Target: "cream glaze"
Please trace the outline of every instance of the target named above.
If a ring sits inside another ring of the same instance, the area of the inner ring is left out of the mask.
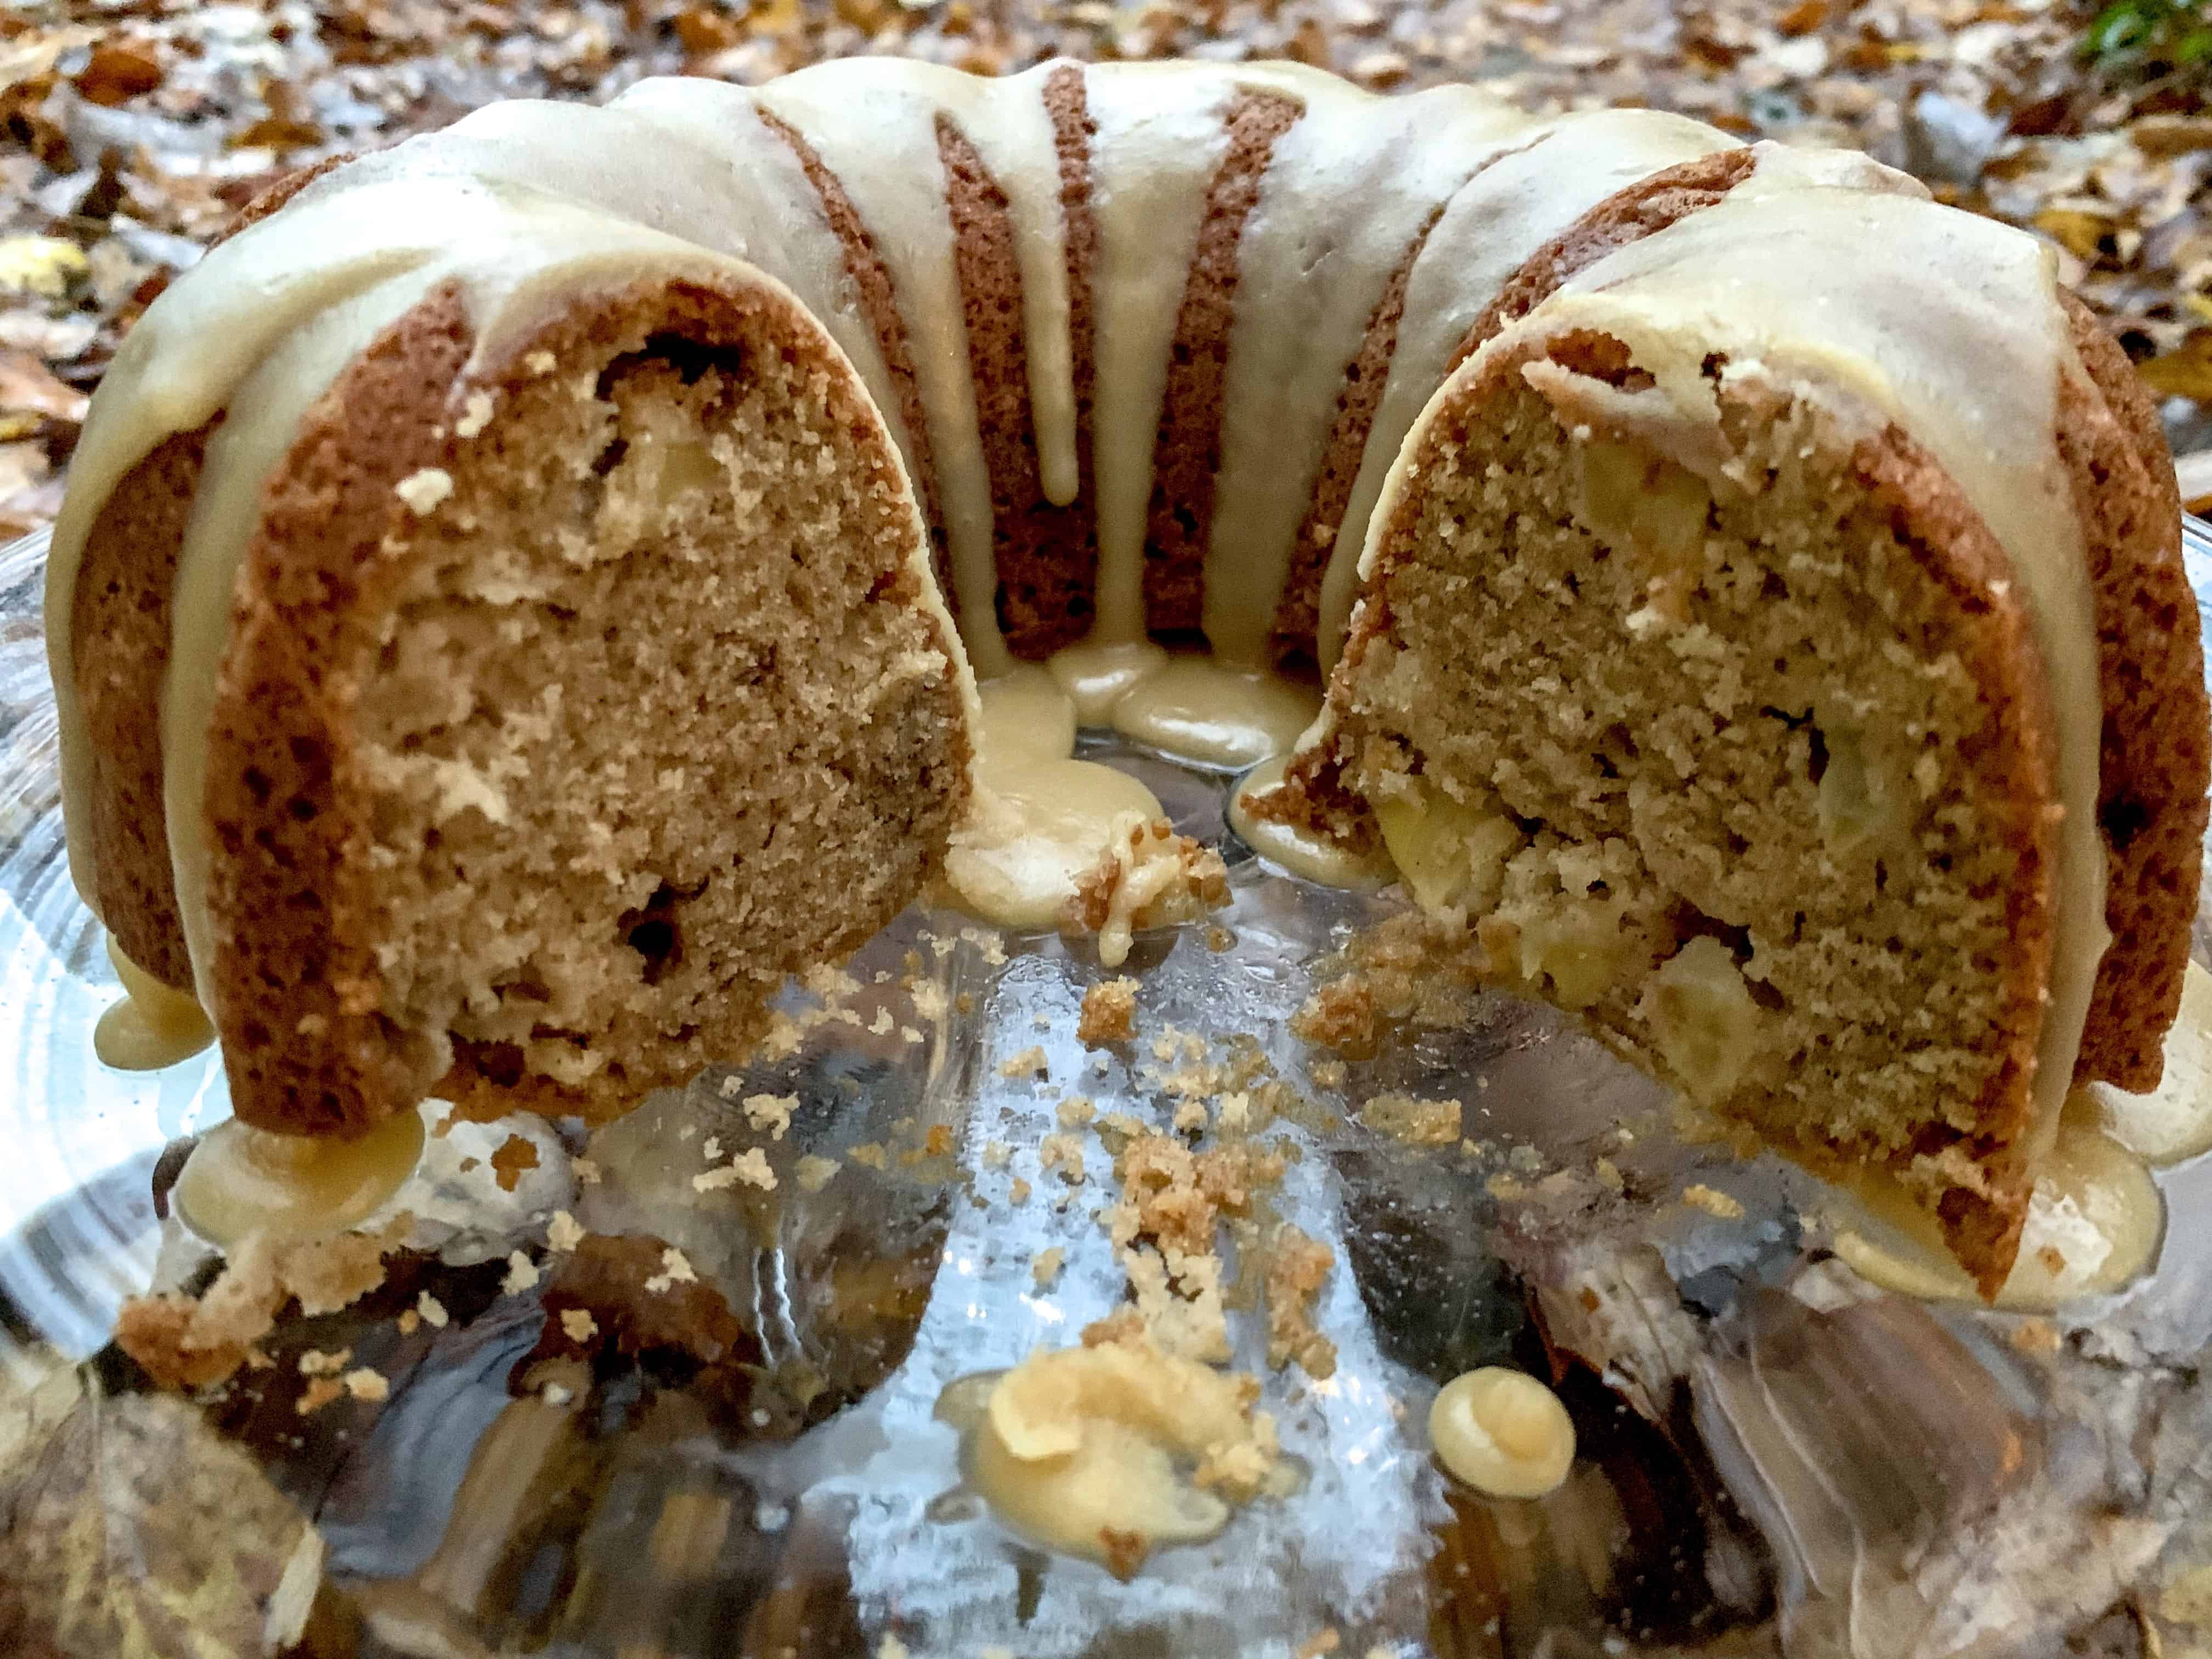
[[[1991,1305],[2011,1312],[2051,1312],[2074,1300],[2121,1291],[2154,1266],[2164,1241],[2166,1218],[2162,1194],[2144,1160],[2097,1127],[2091,1114],[2065,1116],[2039,1166],[2018,1257]],[[1974,1284],[1952,1258],[1921,1208],[1884,1180],[1866,1181],[1856,1195],[1832,1200],[1830,1221],[1836,1252],[1860,1277],[1887,1290],[1925,1299],[1969,1303],[1981,1299]]]
[[[422,1158],[428,1135],[422,1110],[398,1112],[367,1135],[352,1139],[302,1138],[260,1131],[234,1119],[216,1125],[202,1136],[179,1173],[173,1196],[185,1224],[203,1238],[226,1248],[256,1232],[286,1237],[317,1237],[353,1228],[383,1207],[413,1175]]]
[[[2106,857],[2096,823],[2101,716],[2094,611],[2081,529],[2055,436],[2061,377],[2082,375],[2057,295],[2055,255],[2034,238],[1975,216],[1936,212],[1871,164],[1823,176],[1778,151],[1723,201],[1581,270],[1523,324],[1504,333],[1461,372],[1473,377],[1493,355],[1583,329],[1622,339],[1657,384],[1629,394],[1540,360],[1522,372],[1568,417],[1668,441],[1672,459],[1717,480],[1726,472],[1712,386],[1702,372],[1708,353],[1728,355],[1723,380],[1767,380],[1818,400],[1838,386],[1909,434],[1941,464],[2002,544],[2024,595],[2048,684],[2062,803],[2053,905],[2054,958],[2033,1086],[2033,1155],[2049,1148],[2071,1079],[2098,963],[2110,939],[2103,918]],[[1849,191],[1826,182],[1837,176],[1890,186]],[[1732,257],[1755,242],[1759,259]]]
[[[1115,730],[1134,740],[1203,764],[1240,769],[1286,751],[1319,712],[1320,692],[1262,669],[1239,669],[1212,655],[1179,655],[1123,693],[1112,706],[1109,720]]]
[[[947,880],[959,904],[1000,927],[1039,927],[1054,923],[1077,877],[1094,868],[1132,817],[1148,821],[1163,813],[1158,799],[1137,780],[1112,769],[1073,758],[1078,726],[1108,727],[1200,764],[1233,767],[1279,759],[1314,715],[1318,692],[1267,672],[1238,672],[1206,655],[1176,655],[1146,644],[1118,647],[1072,647],[1043,665],[1024,665],[978,684],[981,713],[976,750],[977,804],[947,856]],[[1285,842],[1301,842],[1297,831],[1271,825]],[[1340,866],[1360,885],[1352,861],[1339,857]]]
[[[1365,856],[1351,851],[1341,842],[1312,830],[1252,816],[1248,809],[1248,799],[1263,793],[1282,783],[1288,751],[1262,762],[1241,781],[1231,799],[1228,815],[1231,827],[1250,848],[1297,876],[1335,889],[1365,891],[1379,890],[1396,878],[1397,872],[1382,848]]]
[[[102,1064],[119,1070],[148,1071],[167,1068],[200,1052],[214,1041],[215,1031],[200,1005],[191,995],[167,986],[129,960],[109,938],[106,952],[123,985],[125,995],[103,1012],[94,1030],[94,1053]]]

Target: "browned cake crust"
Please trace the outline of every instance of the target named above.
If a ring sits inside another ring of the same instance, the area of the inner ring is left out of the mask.
[[[1097,258],[1097,229],[1090,203],[1090,154],[1097,125],[1089,113],[1085,72],[1079,64],[1063,63],[1047,75],[1042,100],[1054,127],[1066,250],[1079,488],[1075,501],[1059,509],[1045,504],[1027,520],[1028,537],[1018,533],[1003,542],[999,556],[1000,623],[1017,656],[1041,657],[1085,635],[1094,620],[1097,556],[1093,460],[1096,368],[1092,279]]]
[[[288,205],[295,198],[322,177],[356,159],[356,152],[343,152],[286,173],[246,201],[209,246],[216,246]]]
[[[397,483],[444,458],[447,445],[439,423],[474,343],[460,298],[451,288],[431,295],[365,349],[310,411],[265,496],[262,521],[241,565],[208,752],[205,813],[215,847],[207,902],[220,939],[211,971],[215,1007],[237,1115],[258,1127],[295,1133],[356,1133],[382,1120],[395,1101],[420,1097],[436,1074],[420,1036],[396,1030],[379,1014],[378,971],[370,946],[373,880],[346,798],[358,789],[348,736],[359,687],[331,671],[362,656],[363,632],[390,609],[404,567],[383,545],[398,520]]]
[[[1347,368],[1314,491],[1289,551],[1289,565],[1270,636],[1270,652],[1278,666],[1295,672],[1316,671],[1321,591],[1344,514],[1356,482],[1366,442],[1389,379],[1412,268],[1445,210],[1441,203],[1427,216],[1401,258],[1372,311],[1358,353]]]
[[[131,962],[172,988],[190,991],[194,981],[176,898],[166,828],[160,728],[160,694],[168,660],[173,577],[210,436],[222,422],[220,414],[200,428],[166,439],[112,490],[86,537],[70,624],[78,692],[91,733],[88,829],[100,890],[92,897],[117,946]],[[295,170],[250,198],[214,240],[216,246],[283,207],[314,180],[352,158],[347,154]]]
[[[2064,295],[2075,347],[2087,383],[2070,374],[2062,380],[2057,436],[2081,524],[2095,599],[2103,709],[2098,817],[2109,853],[2106,920],[2113,939],[2100,964],[2075,1077],[2142,1091],[2156,1086],[2162,1073],[2163,1037],[2178,1008],[2197,904],[2212,757],[2212,708],[2208,708],[2196,604],[2181,558],[2179,499],[2171,457],[2150,401],[2121,349],[2078,300]]]
[[[1074,501],[1057,507],[1044,494],[1030,396],[1021,268],[1007,199],[972,143],[947,115],[939,114],[937,125],[979,428],[992,494],[997,620],[1016,656],[1039,659],[1082,637],[1090,629],[1097,557],[1087,455],[1079,445],[1080,487]],[[1062,116],[1082,119],[1081,105],[1070,111],[1062,99]],[[1060,146],[1064,197],[1067,147]],[[1087,326],[1073,337],[1088,342]]]
[[[124,956],[172,988],[191,989],[192,975],[175,895],[166,824],[160,725],[161,690],[168,659],[173,582],[209,439],[221,416],[197,429],[169,437],[122,478],[106,499],[86,538],[70,622],[77,691],[90,734],[88,834],[97,873],[96,908]]]
[[[2011,953],[2001,962],[1971,965],[2002,975],[2003,1006],[1991,1070],[1972,1109],[1978,1133],[1962,1139],[1941,1121],[1925,1127],[1912,1152],[1931,1158],[1961,1151],[1987,1177],[1985,1193],[1955,1186],[1942,1199],[1938,1218],[1948,1245],[1988,1297],[2001,1290],[2016,1255],[2033,1185],[2026,1145],[2034,1114],[2033,1088],[2054,940],[2051,928],[2057,836],[2049,805],[2056,799],[2056,748],[2048,690],[2029,617],[2009,587],[2011,561],[1947,473],[1902,429],[1893,426],[1855,447],[1854,470],[1927,580],[1940,612],[1927,618],[1965,661],[1982,693],[1984,725],[1959,751],[2017,863],[2004,908]],[[1852,1161],[1815,1140],[1798,1149],[1807,1164],[1847,1182],[1856,1172]]]
[[[909,340],[896,304],[893,281],[866,225],[839,180],[797,129],[764,106],[755,106],[759,119],[786,143],[799,161],[831,228],[844,246],[847,268],[858,292],[862,310],[876,336],[899,402],[898,415],[911,446],[913,484],[933,545],[934,569],[947,606],[957,620],[959,601],[950,575],[949,556],[925,414]]]
[[[1196,638],[1202,625],[1204,568],[1213,514],[1229,342],[1243,228],[1258,200],[1263,175],[1275,144],[1304,112],[1299,100],[1278,92],[1244,88],[1233,94],[1222,113],[1228,146],[1209,187],[1201,228],[1186,283],[1169,359],[1153,459],[1153,479],[1147,520],[1144,586],[1147,626],[1152,633]]]
[[[1755,152],[1747,147],[1719,151],[1665,168],[1600,202],[1528,258],[1478,317],[1447,369],[1455,369],[1494,334],[1527,314],[1575,273],[1613,252],[1723,199],[1756,166]]]

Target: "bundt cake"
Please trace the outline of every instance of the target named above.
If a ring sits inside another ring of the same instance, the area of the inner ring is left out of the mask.
[[[990,776],[973,682],[1071,650],[1201,647],[1242,672],[1333,672],[1324,714],[1257,811],[1392,853],[1422,906],[1474,937],[1491,973],[1578,1012],[1639,1064],[1821,1168],[1903,1175],[1985,1280],[2010,1255],[2035,1142],[2073,1074],[2142,1084],[2178,994],[2203,816],[2207,724],[2170,467],[2123,360],[2063,295],[2033,240],[1945,208],[1864,158],[1757,145],[1653,111],[1527,118],[1468,88],[1386,100],[1296,65],[1049,65],[999,81],[895,60],[845,60],[752,88],[647,81],[602,109],[519,101],[283,185],[146,313],[94,402],[54,545],[47,606],[75,878],[131,961],[211,1010],[242,1119],[292,1133],[358,1132],[433,1090],[606,1110],[750,1041],[782,975],[850,948],[922,890]]]

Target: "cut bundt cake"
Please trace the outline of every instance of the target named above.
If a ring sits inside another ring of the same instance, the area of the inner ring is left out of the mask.
[[[1367,547],[1364,593],[1322,722],[1269,811],[1320,817],[1346,837],[1380,836],[1425,910],[1471,933],[1491,976],[1573,1011],[1622,1053],[1710,1111],[1847,1181],[1882,1171],[1937,1218],[1953,1250],[1993,1293],[2012,1261],[2034,1173],[2076,1079],[2149,1087],[2181,981],[2205,818],[2207,721],[2201,659],[2165,465],[2125,362],[2051,281],[2050,254],[2032,239],[1897,191],[1779,188],[1754,166],[1716,195],[1708,164],[1632,195],[1527,270],[1487,323],[1489,337],[1431,401],[1395,471]]]
[[[1985,1279],[2009,1253],[2037,1141],[2069,1075],[2145,1081],[2177,994],[2203,809],[2206,719],[2157,428],[2031,240],[1941,207],[1865,158],[1759,146],[1652,111],[1527,118],[1465,87],[1385,100],[1297,65],[1048,65],[1000,81],[882,58],[833,63],[757,88],[648,81],[601,110],[519,101],[287,185],[149,311],[94,400],[56,543],[48,605],[76,877],[132,963],[207,1001],[243,1118],[298,1133],[362,1129],[430,1090],[600,1110],[748,1043],[781,975],[852,946],[924,889],[963,821],[1006,834],[1021,792],[995,787],[971,679],[1056,655],[1203,647],[1238,674],[1333,672],[1324,718],[1260,811],[1390,850],[1421,903],[1474,938],[1498,979],[1577,1011],[1638,1064],[1821,1169],[1903,1176]]]
[[[112,413],[139,430],[93,447],[57,544],[55,640],[72,753],[70,849],[76,875],[132,961],[197,991],[216,1017],[238,1113],[258,1126],[301,1132],[361,1130],[435,1090],[462,1099],[481,1088],[564,1110],[611,1109],[751,1042],[785,975],[850,950],[902,908],[940,854],[966,798],[971,684],[928,568],[913,495],[848,363],[786,290],[745,267],[547,203],[518,213],[483,190],[437,182],[383,198],[382,241],[348,262],[285,253],[330,246],[380,203],[374,192],[294,210],[216,251],[198,281],[135,332],[116,373],[139,397]],[[313,280],[302,317],[281,288],[260,317],[240,317],[229,288],[274,272]]]

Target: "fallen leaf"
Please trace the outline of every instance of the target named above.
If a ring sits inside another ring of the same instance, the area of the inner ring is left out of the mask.
[[[0,416],[25,415],[75,424],[81,422],[88,400],[87,395],[58,380],[39,359],[21,351],[0,350]]]
[[[2202,401],[2212,401],[2212,329],[2194,330],[2179,349],[2136,365],[2142,380],[2161,396],[2181,396]]]
[[[0,290],[36,294],[55,299],[65,295],[70,283],[88,273],[88,256],[74,243],[62,238],[38,235],[16,235],[0,239]]]
[[[1795,37],[1809,33],[1818,29],[1826,22],[1828,14],[1827,0],[1801,0],[1799,3],[1791,6],[1776,20],[1776,28],[1785,36]]]
[[[164,78],[164,70],[149,49],[141,43],[107,42],[95,47],[85,68],[72,78],[80,94],[92,103],[107,106],[118,106],[137,96],[159,88]]]
[[[2047,208],[2036,214],[2033,223],[2078,258],[2093,263],[2101,256],[2101,241],[2117,229],[2117,222],[2105,216],[2076,209]]]

